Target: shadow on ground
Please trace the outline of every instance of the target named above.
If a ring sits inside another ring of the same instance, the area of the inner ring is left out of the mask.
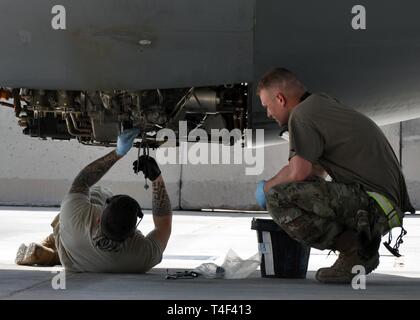
[[[203,278],[166,280],[166,269],[154,269],[149,273],[144,275],[132,274],[88,274],[66,273],[65,278],[65,289],[53,289],[52,283],[63,285],[64,281],[58,281],[58,273],[52,273],[53,268],[42,268],[27,270],[20,268],[12,270],[0,270],[0,299],[53,299],[141,299],[164,300],[214,300],[237,299],[241,300],[318,299],[420,299],[420,279],[375,273],[367,277],[366,290],[355,290],[349,285],[327,285],[318,283],[314,278],[314,272],[308,272],[307,279],[283,279],[261,278],[259,272],[255,272],[250,278],[239,280],[207,279]],[[170,269],[171,273],[180,270]]]

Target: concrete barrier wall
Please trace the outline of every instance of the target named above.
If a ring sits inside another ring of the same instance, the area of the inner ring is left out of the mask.
[[[403,166],[406,180],[411,201],[413,205],[416,209],[420,209],[420,119],[417,119],[405,122],[402,125],[403,138],[402,139],[403,148],[402,161]]]
[[[254,150],[254,152],[261,152],[264,160],[264,170],[258,175],[246,175],[246,171],[249,166],[245,164],[239,165],[232,164],[204,165],[183,165],[182,172],[181,207],[185,209],[204,208],[221,208],[234,209],[238,208],[250,210],[259,209],[255,203],[254,193],[256,184],[259,180],[271,178],[275,173],[287,163],[288,153],[288,144],[281,145]],[[233,158],[235,154],[232,150],[230,153]]]
[[[182,173],[181,207],[185,209],[204,208],[238,208],[250,210],[259,209],[255,204],[254,192],[256,184],[259,180],[271,178],[288,162],[288,144],[283,144],[275,146],[266,147],[264,151],[264,170],[259,176],[249,176],[245,175],[246,165],[217,165],[183,166]],[[400,124],[395,124],[382,127],[382,129],[395,151],[398,158],[400,150]]]
[[[70,186],[73,179],[84,166],[112,150],[103,148],[83,146],[74,141],[43,141],[23,135],[11,110],[0,108],[0,205],[58,205]],[[253,168],[250,164],[189,164],[179,165],[169,164],[161,166],[173,208],[192,209],[208,208],[257,209],[254,198],[255,185],[257,181],[271,177],[283,166],[287,163],[288,151],[287,143],[262,149],[264,157],[264,169],[260,175],[246,175],[246,169]],[[101,181],[101,185],[110,187],[115,194],[122,193],[129,194],[138,200],[144,208],[151,208],[151,190],[144,190],[144,177],[135,175],[132,171],[132,162],[136,159],[137,151],[133,149],[108,172]],[[403,126],[405,131],[412,136],[403,138],[403,164],[407,167],[406,174],[413,202],[419,207],[420,174],[416,167],[416,161],[420,152],[420,148],[415,137],[420,135],[416,128],[419,123],[411,121]],[[400,134],[400,124],[394,124],[382,128],[399,156]],[[240,153],[229,149],[232,163],[235,156],[240,157]],[[191,146],[185,150],[182,145],[181,154],[190,151]],[[222,147],[218,146],[220,153]],[[176,152],[180,151],[177,147]]]
[[[112,149],[80,145],[77,141],[43,141],[23,135],[16,123],[14,113],[4,109],[0,109],[0,205],[58,205],[63,197],[70,187],[73,180],[80,170],[89,163],[111,151]],[[137,149],[132,149],[128,155],[115,164],[113,168],[105,175],[100,184],[109,187],[115,193],[122,193],[127,194],[137,199],[144,208],[151,208],[151,189],[144,190],[144,177],[135,175],[132,170],[132,162],[137,158]],[[180,166],[167,165],[162,168],[173,207],[178,208],[179,198]]]

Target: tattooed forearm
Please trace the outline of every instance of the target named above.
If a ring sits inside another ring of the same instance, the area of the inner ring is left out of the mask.
[[[81,171],[75,179],[70,189],[69,193],[80,193],[89,194],[89,188],[99,181],[106,173],[120,158],[114,150],[103,157],[98,159],[87,166]]]
[[[153,215],[160,216],[172,215],[171,205],[169,197],[166,190],[165,184],[161,176],[160,176],[154,181],[153,182],[153,198],[152,209]]]

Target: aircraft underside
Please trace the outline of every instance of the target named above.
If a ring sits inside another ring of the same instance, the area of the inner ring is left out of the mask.
[[[62,0],[57,10],[57,3],[50,0],[40,0],[35,3],[19,0],[5,0],[0,15],[0,35],[3,43],[0,52],[0,87],[4,105],[13,108],[24,133],[33,137],[61,139],[78,139],[81,143],[106,146],[114,143],[119,131],[134,126],[139,127],[150,145],[159,145],[153,134],[162,127],[176,130],[179,121],[187,121],[188,130],[201,129],[263,129],[277,141],[280,130],[275,122],[267,118],[255,92],[255,86],[263,73],[274,67],[285,67],[297,73],[309,90],[325,92],[367,115],[381,125],[399,122],[420,117],[420,72],[419,19],[420,3],[412,0],[401,5],[393,1],[365,1],[362,7],[349,0],[327,0],[320,2],[264,0],[187,0],[171,1],[167,0],[145,1],[95,0],[79,2]],[[361,28],[355,27],[354,21],[361,24]]]

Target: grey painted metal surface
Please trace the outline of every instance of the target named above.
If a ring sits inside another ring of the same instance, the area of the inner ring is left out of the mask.
[[[359,2],[351,0],[331,0],[315,1],[299,0],[289,1],[266,0],[257,1],[254,66],[255,83],[269,69],[276,66],[290,69],[296,72],[309,89],[314,92],[319,91],[331,94],[350,107],[364,112],[381,125],[417,118],[420,114],[420,94],[418,89],[420,82],[420,21],[417,16],[420,11],[420,1],[410,0],[401,2],[370,0]],[[354,15],[350,12],[355,4],[365,5],[367,26],[366,30],[353,30],[351,22]],[[253,120],[256,126],[262,126],[264,114],[255,114]],[[262,112],[258,98],[254,96],[253,112]]]
[[[420,82],[420,45],[420,21],[417,16],[420,6],[419,1],[409,0],[403,2],[368,0],[363,1],[367,14],[367,30],[353,30],[351,24],[354,14],[350,11],[355,4],[352,0],[297,1],[257,0],[182,0],[176,1],[164,0],[148,1],[144,0],[60,1],[67,11],[67,30],[53,30],[51,8],[57,3],[51,0],[40,0],[35,3],[19,0],[4,0],[0,13],[0,34],[3,44],[0,56],[0,85],[4,86],[49,89],[104,89],[119,88],[128,89],[165,88],[214,85],[236,82],[256,82],[263,72],[275,66],[283,66],[296,71],[311,90],[328,92],[351,107],[362,110],[381,124],[391,123],[420,117],[420,95],[417,87]],[[263,126],[267,119],[257,114],[251,117],[251,126]],[[263,112],[254,94],[252,112]]]
[[[122,89],[135,90],[139,89],[170,88],[238,83],[252,78],[253,33],[254,19],[254,0],[176,0],[99,0],[81,1],[63,0],[58,3],[66,8],[66,30],[54,30],[51,25],[52,18],[51,9],[58,2],[50,0],[40,0],[33,2],[22,0],[3,0],[0,15],[0,37],[2,41],[2,50],[0,56],[0,86],[48,89]]]

